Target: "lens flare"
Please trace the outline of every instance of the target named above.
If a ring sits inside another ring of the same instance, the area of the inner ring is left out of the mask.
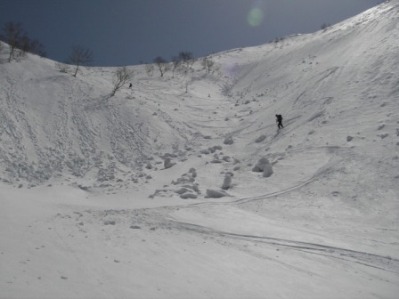
[[[249,12],[247,18],[248,24],[253,27],[257,27],[258,26],[262,23],[264,15],[262,10],[259,8],[252,8]]]

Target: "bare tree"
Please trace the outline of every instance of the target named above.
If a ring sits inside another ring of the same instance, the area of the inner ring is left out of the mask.
[[[179,57],[181,61],[186,62],[194,59],[192,53],[187,51],[182,51],[179,53]]]
[[[7,22],[3,27],[3,35],[0,36],[0,39],[7,43],[9,46],[9,53],[8,62],[14,59],[17,59],[17,57],[25,55],[28,52],[42,56],[46,55],[43,45],[39,41],[30,39],[27,34],[22,27],[21,23]]]
[[[195,61],[192,53],[187,51],[183,51],[179,53],[179,56],[178,56],[182,66],[184,66],[184,72],[187,73],[191,68]]]
[[[72,51],[68,59],[68,63],[72,64],[76,67],[75,68],[73,76],[76,77],[77,74],[80,66],[82,65],[86,65],[91,62],[92,62],[93,58],[93,54],[91,50],[86,48],[83,48],[79,46],[76,46],[72,48]]]
[[[3,34],[2,38],[9,46],[9,55],[8,62],[11,62],[11,60],[16,58],[18,51],[18,46],[20,45],[20,41],[23,35],[25,34],[20,23],[8,22],[4,24],[3,30]]]
[[[17,47],[18,45],[18,47],[21,51],[22,52],[21,55],[25,55],[28,51],[30,47],[31,39],[30,41],[29,37],[25,34],[19,39]]]
[[[160,56],[159,56],[154,59],[154,63],[156,64],[161,75],[162,78],[163,76],[168,69],[168,65],[166,60]]]
[[[172,64],[173,76],[174,77],[176,69],[177,71],[180,66],[181,62],[181,61],[179,57],[177,56],[173,56],[171,60],[172,60]]]
[[[214,65],[214,61],[209,57],[204,57],[201,63],[202,63],[203,68],[205,69],[207,73],[210,73],[211,70]]]
[[[178,57],[179,65],[179,69],[184,73],[182,74],[186,75],[191,71],[193,70],[192,67],[195,61],[192,53],[191,52],[183,51],[179,53]],[[186,78],[185,89],[186,94],[188,91],[188,87],[190,83],[191,77],[190,79],[188,75]]]
[[[327,23],[323,23],[321,26],[321,29],[324,31],[326,31],[331,25]]]
[[[122,88],[124,84],[132,78],[133,74],[133,72],[128,70],[125,66],[123,67],[121,67],[116,70],[113,81],[114,86],[112,92],[111,91],[111,96],[114,96],[116,92],[117,91]]]
[[[20,40],[18,47],[19,47],[22,52],[22,55],[24,55],[28,52],[39,55],[39,56],[44,57],[46,56],[46,51],[45,53],[44,46],[37,40],[31,39],[25,34]]]
[[[39,56],[43,57],[47,57],[47,52],[46,54],[45,48],[43,44],[37,40],[36,41],[35,39],[30,41],[28,52],[39,55]]]

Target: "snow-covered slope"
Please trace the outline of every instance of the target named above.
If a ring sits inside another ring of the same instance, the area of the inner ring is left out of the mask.
[[[257,47],[237,49],[211,56],[216,65],[210,74],[196,61],[193,72],[149,76],[144,66],[128,67],[135,73],[131,89],[126,87],[110,97],[115,68],[83,68],[76,78],[60,71],[55,62],[33,56],[0,65],[0,196],[2,207],[0,217],[0,298],[7,298],[381,298],[395,298],[399,290],[399,204],[399,73],[399,2],[392,0],[341,23],[312,34],[294,36]],[[267,158],[269,172],[253,172],[260,158]],[[285,128],[278,131],[275,122],[277,112],[283,115]]]

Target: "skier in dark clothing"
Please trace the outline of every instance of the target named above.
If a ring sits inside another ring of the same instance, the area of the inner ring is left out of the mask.
[[[276,116],[276,122],[278,126],[278,129],[283,128],[284,128],[283,124],[282,123],[282,119],[283,121],[282,115],[278,114],[274,115]]]

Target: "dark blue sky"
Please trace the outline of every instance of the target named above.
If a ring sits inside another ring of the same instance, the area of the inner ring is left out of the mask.
[[[31,38],[37,39],[45,46],[48,57],[60,61],[65,61],[72,47],[76,45],[91,49],[94,55],[94,65],[115,66],[137,64],[141,62],[151,62],[157,55],[169,59],[182,51],[191,51],[196,57],[234,48],[258,45],[289,34],[313,32],[320,29],[323,23],[333,24],[359,13],[381,2],[381,0],[0,0],[0,24],[2,28],[6,21],[20,22]]]

